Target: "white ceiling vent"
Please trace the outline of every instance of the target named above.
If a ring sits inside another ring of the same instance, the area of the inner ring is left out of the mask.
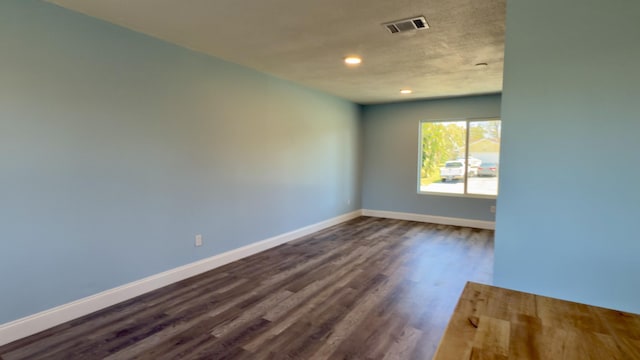
[[[430,28],[424,16],[415,17],[382,24],[389,32],[393,34],[403,32],[421,30]]]

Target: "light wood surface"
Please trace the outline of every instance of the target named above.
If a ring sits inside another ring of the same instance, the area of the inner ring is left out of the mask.
[[[437,350],[434,360],[497,359],[505,359],[602,360],[625,360],[640,359],[640,315],[596,307],[567,301],[470,282],[466,285]]]
[[[0,360],[30,359],[301,359],[431,359],[466,280],[491,281],[493,262],[493,231],[376,218],[362,217],[238,261],[21,340],[0,348]]]

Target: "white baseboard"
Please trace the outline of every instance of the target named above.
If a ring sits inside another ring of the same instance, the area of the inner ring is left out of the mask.
[[[332,226],[358,217],[362,215],[362,211],[358,210],[353,212],[345,214],[283,234],[245,246],[176,268],[93,295],[7,323],[0,325],[0,346],[47,329],[52,327],[130,299],[148,292],[205,272],[229,263]]]
[[[460,218],[445,217],[421,214],[398,212],[362,209],[362,215],[365,216],[405,220],[439,224],[460,226],[484,229],[495,230],[495,222]]]

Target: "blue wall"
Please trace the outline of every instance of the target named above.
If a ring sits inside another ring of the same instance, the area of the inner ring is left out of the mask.
[[[640,69],[640,21],[640,3],[636,1],[514,0],[508,2],[505,73],[502,112],[503,121],[500,196],[498,200],[495,264],[495,283],[499,285],[592,304],[640,313],[640,238],[635,227],[640,217],[640,192],[636,186],[640,174]]]
[[[357,105],[47,4],[30,0],[2,0],[0,8],[0,324],[110,288],[360,208],[360,110]],[[194,234],[204,236],[204,247],[194,248]]]
[[[423,120],[438,120],[479,117],[500,117],[500,95],[469,97],[365,106],[363,110],[364,161],[363,174],[363,209],[403,212],[489,221],[494,221],[494,215],[490,211],[490,207],[495,204],[495,200],[464,197],[417,194],[417,172],[419,141],[419,123]]]

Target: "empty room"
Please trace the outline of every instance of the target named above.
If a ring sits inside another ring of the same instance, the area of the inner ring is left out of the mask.
[[[640,3],[622,0],[363,1],[225,0],[0,0],[0,360],[50,359],[640,359],[640,238],[633,229],[640,214],[640,193],[633,184],[640,175],[640,85]]]

